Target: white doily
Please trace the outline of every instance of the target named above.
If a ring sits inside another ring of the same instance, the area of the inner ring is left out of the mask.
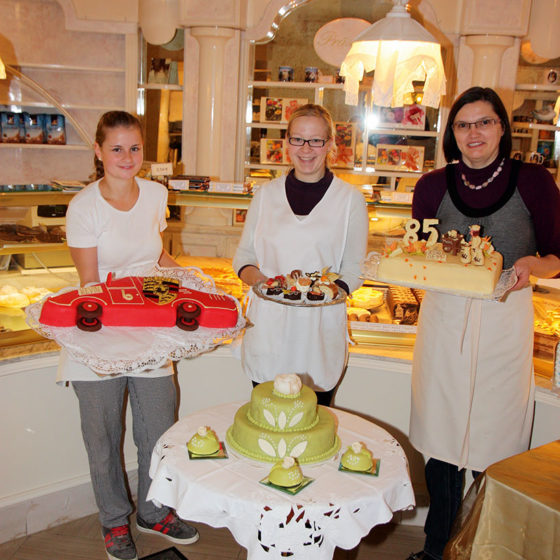
[[[391,284],[422,289],[478,299],[493,300],[497,301],[501,300],[508,291],[514,286],[517,281],[517,277],[514,266],[506,270],[503,270],[493,293],[489,296],[485,296],[475,293],[458,290],[451,288],[430,287],[422,284],[411,282],[391,280]],[[381,257],[381,253],[373,251],[369,253],[362,263],[361,269],[363,278],[367,280],[378,280],[377,275],[377,270]]]
[[[184,287],[215,294],[227,295],[235,301],[238,309],[238,320],[235,327],[224,329],[200,327],[195,331],[185,331],[175,327],[170,328],[152,327],[115,327],[105,326],[97,332],[85,332],[75,327],[52,327],[40,323],[39,319],[44,299],[26,307],[26,321],[30,327],[46,338],[52,339],[65,348],[73,359],[84,364],[100,375],[112,375],[125,372],[137,372],[158,367],[170,359],[191,358],[213,349],[238,335],[247,326],[239,302],[215,286],[214,280],[195,267],[177,268],[164,268],[156,267],[146,276],[164,276],[178,279]],[[57,294],[78,288],[77,286],[60,290]]]

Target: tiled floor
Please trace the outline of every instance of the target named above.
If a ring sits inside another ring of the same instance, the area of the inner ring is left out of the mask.
[[[92,515],[25,537],[0,545],[0,559],[5,560],[106,560],[97,515]],[[405,560],[410,553],[421,549],[424,535],[421,527],[405,525],[386,524],[375,528],[364,538],[359,546],[349,551],[337,549],[333,560]],[[237,544],[227,529],[216,529],[203,524],[195,524],[202,536],[197,543],[187,546],[174,546],[190,560],[247,560],[246,550]],[[137,533],[133,519],[131,525],[140,558],[172,546],[169,542],[158,536],[153,536]]]

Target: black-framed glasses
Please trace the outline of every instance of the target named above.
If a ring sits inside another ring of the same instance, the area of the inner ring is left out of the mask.
[[[327,140],[318,138],[306,139],[299,137],[294,137],[290,136],[288,139],[289,144],[291,145],[300,147],[305,145],[306,143],[312,148],[322,148],[326,144]]]
[[[484,118],[473,122],[459,121],[455,122],[452,126],[455,132],[466,132],[470,130],[471,126],[473,126],[477,129],[481,130],[485,130],[489,129],[497,123],[501,122],[499,119],[491,118]]]

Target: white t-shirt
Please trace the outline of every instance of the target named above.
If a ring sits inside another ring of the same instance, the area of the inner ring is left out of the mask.
[[[139,195],[135,205],[129,211],[120,211],[111,206],[102,196],[99,189],[99,179],[86,187],[73,198],[69,205],[66,217],[66,230],[67,242],[70,247],[83,248],[97,247],[99,275],[101,281],[105,281],[108,273],[113,272],[115,276],[140,276],[148,272],[157,264],[163,248],[161,233],[167,226],[166,220],[167,190],[163,185],[152,181],[136,178],[139,189]],[[57,374],[57,381],[93,381],[103,379],[86,366],[71,359],[63,348]],[[153,377],[173,374],[171,363],[169,362],[160,368],[130,375]]]
[[[82,248],[97,247],[97,254],[100,280],[105,281],[108,273],[112,271],[115,276],[141,275],[143,271],[149,271],[157,262],[162,252],[162,241],[160,233],[167,227],[166,220],[167,190],[159,183],[142,179],[136,179],[139,189],[139,197],[134,207],[127,211],[117,210],[102,197],[99,188],[99,181],[90,184],[74,197],[69,206],[66,218],[66,228],[67,242],[70,247]]]

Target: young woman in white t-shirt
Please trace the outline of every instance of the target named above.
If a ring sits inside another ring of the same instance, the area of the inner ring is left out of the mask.
[[[79,401],[82,433],[89,460],[91,479],[98,507],[107,554],[109,560],[137,560],[137,554],[129,529],[128,518],[133,509],[129,499],[122,460],[123,406],[128,392],[133,421],[133,437],[138,450],[138,481],[137,528],[142,532],[160,534],[175,543],[188,544],[198,540],[197,530],[183,522],[168,507],[157,507],[146,498],[150,483],[149,470],[152,449],[158,439],[175,421],[176,393],[171,362],[148,372],[100,377],[84,365],[74,361],[62,350],[57,380],[71,382]],[[141,124],[135,116],[122,111],[111,111],[103,115],[98,124],[94,148],[97,179],[74,197],[67,211],[67,242],[82,285],[105,281],[109,271],[119,276],[141,275],[157,264],[164,267],[179,266],[163,248],[161,233],[166,226],[167,191],[163,185],[136,177],[143,163],[143,142]]]

